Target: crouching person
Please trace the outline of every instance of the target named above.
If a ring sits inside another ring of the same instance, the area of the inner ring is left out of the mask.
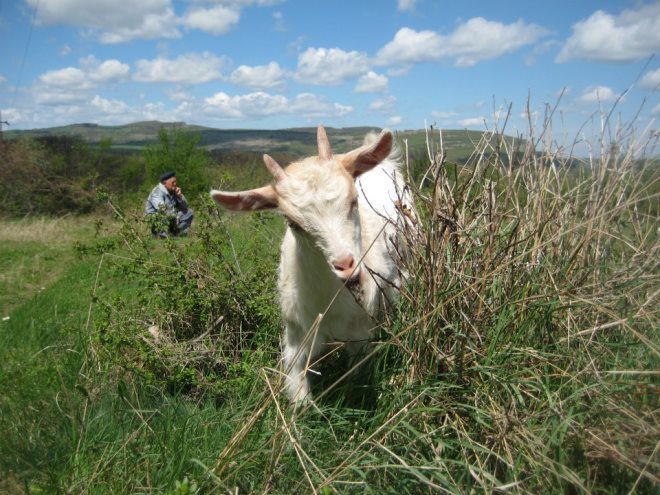
[[[145,211],[146,219],[154,236],[165,238],[171,235],[181,235],[187,232],[193,222],[193,212],[189,207],[180,187],[178,187],[175,172],[170,171],[161,175],[159,184],[153,188],[145,204]]]

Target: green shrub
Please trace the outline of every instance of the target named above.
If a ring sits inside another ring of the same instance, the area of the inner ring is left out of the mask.
[[[274,359],[279,331],[278,312],[276,308],[274,282],[277,250],[262,243],[269,220],[255,227],[255,232],[242,232],[240,238],[231,239],[225,221],[210,203],[198,212],[195,222],[195,235],[187,238],[153,239],[147,234],[139,215],[129,220],[122,214],[125,224],[120,234],[131,256],[107,258],[113,269],[133,287],[132,292],[119,295],[112,301],[96,301],[103,316],[98,319],[99,353],[129,372],[146,379],[150,383],[165,385],[170,391],[196,395],[209,392],[220,398],[230,389],[239,385],[249,367],[249,356],[269,352]],[[236,257],[237,241],[240,252],[258,256],[244,263]]]
[[[56,138],[0,143],[0,155],[3,163],[0,169],[0,206],[4,216],[18,216],[33,214],[61,215],[67,213],[88,213],[96,207],[95,196],[93,189],[95,171],[86,164],[86,148],[83,142],[76,138]]]
[[[175,171],[184,192],[189,198],[194,197],[209,190],[207,175],[207,169],[210,163],[209,157],[206,151],[198,147],[201,137],[175,128],[169,131],[162,127],[158,136],[159,140],[157,144],[149,146],[143,152],[146,170],[146,176],[150,181],[146,186],[157,184],[161,174],[167,171]]]
[[[141,189],[145,175],[144,158],[112,152],[109,143],[103,143],[98,147],[91,146],[78,137],[66,136],[46,136],[30,139],[0,142],[0,158],[2,162],[0,169],[0,206],[3,216],[14,217],[29,215],[41,215],[60,216],[66,214],[84,214],[98,209],[97,193],[99,189],[118,195],[131,194]]]

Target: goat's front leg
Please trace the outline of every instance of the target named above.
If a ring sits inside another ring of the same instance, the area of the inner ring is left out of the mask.
[[[286,385],[287,393],[291,402],[296,403],[310,398],[310,388],[309,381],[306,375],[309,349],[301,343],[300,333],[293,327],[287,324],[285,331],[283,354],[284,371],[286,375]]]

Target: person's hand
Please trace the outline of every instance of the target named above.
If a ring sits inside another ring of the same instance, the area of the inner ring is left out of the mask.
[[[176,187],[174,193],[175,191],[175,195],[180,198],[182,197],[182,191],[180,187]]]

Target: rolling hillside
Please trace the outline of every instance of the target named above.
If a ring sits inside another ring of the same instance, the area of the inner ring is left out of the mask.
[[[187,124],[182,122],[170,122],[146,121],[117,126],[105,126],[94,124],[77,124],[66,126],[39,129],[6,131],[4,135],[5,139],[59,135],[79,136],[89,143],[98,143],[105,139],[109,139],[115,148],[129,148],[139,149],[157,141],[160,128],[175,129],[201,135],[200,145],[209,150],[236,150],[262,152],[285,152],[297,155],[307,155],[315,153],[316,141],[316,127],[308,127],[272,130],[254,129],[219,129]],[[443,140],[450,160],[462,161],[471,153],[483,135],[481,131],[457,130],[443,130]],[[348,128],[326,128],[335,152],[344,152],[360,145],[366,133],[371,130],[378,130],[378,127],[352,127]],[[406,140],[412,155],[426,152],[425,130],[406,130],[397,132],[400,141]]]

